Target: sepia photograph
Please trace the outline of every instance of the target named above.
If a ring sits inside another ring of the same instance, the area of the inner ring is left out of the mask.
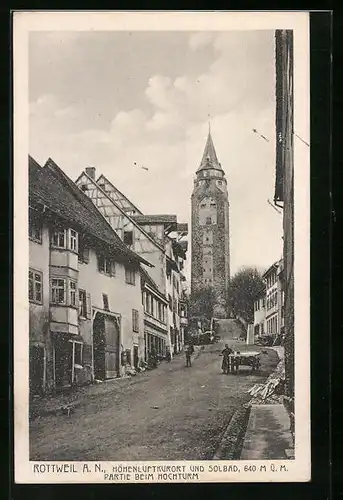
[[[21,482],[93,482],[280,481],[310,480],[309,397],[309,162],[308,13],[190,13],[129,13],[17,13],[14,33],[15,191],[15,250],[15,330],[15,354],[16,474]]]

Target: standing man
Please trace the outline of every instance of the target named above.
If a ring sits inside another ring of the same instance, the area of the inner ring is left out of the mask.
[[[191,367],[191,357],[194,352],[194,348],[192,344],[188,345],[185,352],[186,354],[186,367]]]
[[[222,365],[222,370],[224,374],[228,374],[230,370],[230,355],[231,355],[233,351],[232,350],[228,345],[229,344],[225,344],[225,347],[221,354],[222,354],[223,358]]]

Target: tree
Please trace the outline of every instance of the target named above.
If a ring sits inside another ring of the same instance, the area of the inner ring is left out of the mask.
[[[213,315],[213,310],[216,303],[216,297],[213,288],[209,287],[205,287],[191,293],[190,298],[190,312],[192,316],[203,316],[209,319],[211,319]]]
[[[253,323],[254,313],[254,302],[259,296],[264,287],[264,284],[261,272],[256,268],[242,268],[230,279],[228,290],[228,310],[233,312],[235,314],[240,316],[249,323]]]

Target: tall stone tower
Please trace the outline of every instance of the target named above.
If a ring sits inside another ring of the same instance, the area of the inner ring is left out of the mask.
[[[230,275],[229,219],[229,206],[226,177],[217,157],[211,135],[210,128],[201,162],[196,174],[193,192],[191,197],[192,215],[192,251],[191,284],[192,292],[208,287],[212,287],[216,295],[216,306],[214,312],[215,316],[219,318],[226,317],[225,299]]]

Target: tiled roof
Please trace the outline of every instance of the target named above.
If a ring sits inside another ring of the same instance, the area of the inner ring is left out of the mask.
[[[147,265],[152,266],[149,262],[139,256],[127,247],[99,212],[92,202],[54,162],[50,158],[42,169],[33,158],[29,157],[29,196],[30,200],[45,205],[49,210],[63,219],[74,224],[83,231],[91,235],[107,245],[117,257],[124,261],[135,263],[141,262]]]
[[[155,282],[148,273],[143,267],[140,268],[141,272],[141,281],[143,285],[146,283],[153,289],[156,294],[157,294],[166,301],[167,301],[167,299],[165,295],[160,291],[156,283]]]
[[[269,274],[274,270],[278,268],[279,264],[280,261],[277,261],[275,262],[266,270],[262,276],[262,278],[264,278],[268,276],[268,274]]]
[[[199,172],[200,170],[208,168],[212,168],[220,170],[222,170],[221,166],[217,158],[216,152],[214,146],[210,131],[209,131],[201,163],[197,171]]]
[[[177,226],[177,231],[180,232],[188,233],[188,223],[178,223]]]
[[[131,216],[137,223],[142,224],[174,224],[176,227],[177,221],[177,216],[175,215],[163,214],[158,214],[156,215],[133,215]]]

